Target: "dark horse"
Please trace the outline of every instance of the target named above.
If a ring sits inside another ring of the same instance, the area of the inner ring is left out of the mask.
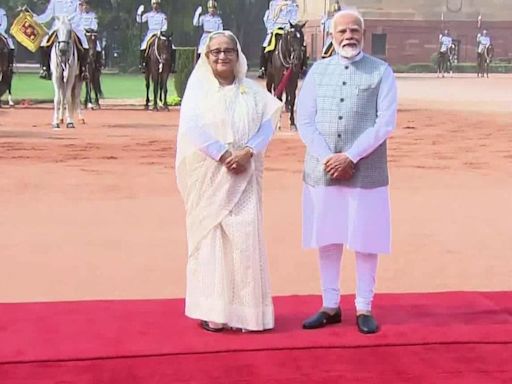
[[[146,101],[145,108],[149,110],[150,98],[149,99],[150,79],[153,84],[153,110],[158,112],[158,100],[162,104],[165,109],[169,110],[167,96],[168,91],[167,84],[170,73],[174,71],[175,59],[175,50],[173,46],[172,37],[162,33],[158,33],[152,38],[148,44],[147,53],[147,64],[145,73],[146,87]]]
[[[9,98],[9,105],[13,105],[11,98],[11,89],[13,74],[12,68],[10,68],[9,59],[9,47],[7,42],[0,34],[0,108],[1,106],[1,99],[4,93],[8,90]]]
[[[454,44],[451,44],[446,51],[441,51],[443,50],[438,51],[437,64],[437,76],[442,75],[442,77],[445,77],[445,73],[450,72],[453,76],[453,62],[455,58],[456,48]]]
[[[92,93],[94,90],[95,100],[95,107],[100,108],[99,98],[103,96],[101,85],[102,56],[102,52],[97,52],[97,45],[98,33],[94,31],[86,31],[86,35],[89,47],[87,68],[88,76],[86,83],[86,90],[84,103],[84,107],[87,108],[93,109],[92,98]]]
[[[489,67],[494,55],[494,48],[492,44],[489,44],[481,53],[477,53],[477,77],[483,77],[487,76],[487,79],[489,76]]]
[[[304,37],[303,28],[306,23],[290,24],[290,28],[284,31],[283,35],[277,35],[276,47],[271,55],[268,67],[266,87],[268,91],[275,94],[282,101],[282,96],[275,93],[284,76],[285,72],[290,71],[287,84],[285,88],[286,96],[285,107],[290,113],[290,129],[296,130],[294,111],[295,105],[297,87],[304,60]]]

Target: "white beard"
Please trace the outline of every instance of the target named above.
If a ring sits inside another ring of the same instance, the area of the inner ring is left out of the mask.
[[[361,46],[353,47],[346,46],[344,47],[339,47],[337,50],[338,54],[343,57],[349,59],[351,59],[358,55],[361,51]]]
[[[347,59],[351,59],[358,55],[362,50],[363,48],[364,42],[362,42],[356,47],[355,48],[347,46],[343,47],[343,48],[334,41],[333,42],[333,43],[335,50],[340,57]]]

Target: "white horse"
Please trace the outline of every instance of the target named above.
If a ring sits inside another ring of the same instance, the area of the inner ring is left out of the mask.
[[[80,94],[83,82],[80,76],[79,71],[78,51],[74,42],[71,24],[66,17],[56,17],[57,25],[56,34],[57,40],[52,47],[50,59],[50,65],[52,76],[52,80],[54,87],[54,112],[52,126],[55,130],[60,128],[60,123],[64,123],[64,111],[66,119],[66,128],[75,128],[74,121],[74,114],[78,112],[80,122],[85,123],[80,106]]]

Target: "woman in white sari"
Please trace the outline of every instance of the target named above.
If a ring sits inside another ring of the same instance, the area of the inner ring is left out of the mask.
[[[186,315],[199,320],[202,327],[209,331],[220,331],[228,327],[252,331],[271,329],[274,325],[274,313],[270,290],[268,268],[262,229],[262,204],[261,187],[264,152],[276,126],[281,104],[256,83],[246,78],[247,61],[235,36],[226,30],[210,34],[206,47],[189,79],[181,107],[177,149],[176,170],[178,186],[185,203],[188,247]]]

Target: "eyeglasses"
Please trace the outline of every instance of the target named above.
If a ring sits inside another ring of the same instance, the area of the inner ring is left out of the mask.
[[[213,57],[218,58],[222,53],[227,57],[232,57],[236,55],[238,51],[234,48],[227,48],[222,50],[220,49],[214,49],[207,52],[213,56]]]

